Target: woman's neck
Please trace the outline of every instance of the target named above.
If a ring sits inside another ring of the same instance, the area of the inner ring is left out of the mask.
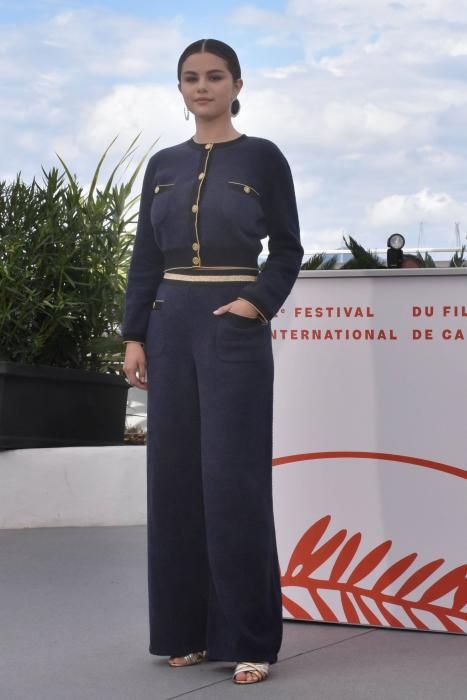
[[[192,137],[195,142],[200,143],[212,143],[232,140],[242,135],[241,133],[233,129],[228,130],[222,129],[203,128],[202,126],[197,128],[195,135]]]

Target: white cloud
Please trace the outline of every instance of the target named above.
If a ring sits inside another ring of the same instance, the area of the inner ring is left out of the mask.
[[[276,13],[255,13],[240,6],[233,17],[237,24],[255,28],[259,44],[263,36],[284,37],[303,52],[308,72],[283,72],[287,77],[278,82],[282,67],[262,72],[262,81],[253,76],[250,105],[255,113],[252,122],[256,130],[266,130],[270,139],[281,139],[298,170],[306,162],[310,176],[320,181],[319,209],[305,200],[300,203],[303,227],[310,231],[352,230],[370,244],[374,241],[379,244],[383,230],[395,220],[417,228],[420,217],[426,219],[438,244],[451,242],[452,219],[461,220],[466,227],[465,189],[467,94],[467,5],[450,0],[401,0],[397,2],[382,0],[289,0],[280,23]],[[418,193],[410,196],[393,195],[393,191]]]
[[[294,64],[290,65],[282,66],[272,69],[262,69],[261,71],[262,75],[266,78],[275,79],[286,79],[294,74],[307,72],[306,66]]]
[[[321,190],[321,182],[319,179],[309,178],[300,174],[298,167],[294,174],[294,186],[297,198],[304,201],[306,199],[314,196]]]
[[[455,201],[447,192],[433,192],[426,188],[418,192],[410,195],[389,195],[368,208],[367,217],[369,225],[386,226],[394,224],[409,225],[422,221],[441,224],[454,222],[462,219],[467,221],[467,202]]]
[[[333,75],[339,78],[344,77],[348,75],[356,61],[356,56],[345,55],[344,56],[332,57],[325,56],[318,61],[320,67],[328,71]]]
[[[119,132],[121,143],[129,143],[139,131],[144,131],[144,141],[148,143],[160,137],[157,148],[169,146],[179,139],[181,128],[185,121],[183,111],[184,103],[180,94],[175,86],[161,86],[151,84],[117,86],[95,103],[90,103],[86,106],[82,125],[79,131],[79,140],[85,147],[99,150],[103,144],[107,144]]]
[[[367,154],[370,149],[382,144],[386,147],[390,143],[397,144],[400,138],[407,138],[405,132],[415,125],[411,117],[370,103],[360,103],[356,100],[352,103],[342,100],[334,99],[330,96],[324,101],[320,99],[320,89],[306,91],[304,84],[313,78],[297,78],[295,84],[279,91],[272,86],[268,88],[261,87],[259,82],[249,90],[246,99],[247,125],[252,133],[264,133],[268,137],[273,139],[279,136],[283,142],[304,149],[313,148],[326,151],[330,154],[353,152],[357,149],[363,149],[362,153]]]
[[[305,251],[312,251],[319,252],[344,247],[343,236],[347,236],[347,231],[343,229],[333,228],[321,228],[323,229],[302,230],[301,235],[302,240]]]
[[[178,48],[181,44],[180,18],[156,23],[139,19],[130,15],[118,15],[89,8],[62,12],[43,25],[42,29],[45,45],[56,50],[57,55],[65,56],[66,60],[79,60],[79,69],[90,74],[106,76],[130,76],[134,79],[139,76],[160,75],[165,72],[174,74],[174,66]]]
[[[136,99],[141,111],[139,115],[130,103],[112,98],[122,78],[138,93],[145,95],[146,83],[139,86],[139,80],[163,81],[170,77],[174,89],[172,94],[176,101],[176,62],[185,42],[182,36],[183,17],[176,17],[157,22],[134,16],[115,13],[101,9],[87,8],[63,11],[48,18],[15,26],[11,24],[2,26],[0,42],[0,69],[2,73],[3,87],[0,99],[0,126],[3,144],[0,160],[0,178],[7,172],[22,170],[25,180],[40,172],[41,166],[59,165],[55,156],[55,150],[67,161],[75,158],[74,170],[85,172],[93,169],[99,156],[120,127],[132,139],[141,128],[147,129],[146,144],[150,143],[155,126],[151,121],[151,108],[157,110],[157,104]],[[114,126],[112,109],[106,112],[108,123],[106,129],[102,123],[107,102],[118,116]],[[180,102],[179,111],[183,120],[183,108]],[[155,128],[161,130],[161,118]],[[129,112],[127,116],[120,112],[125,109]]]
[[[234,10],[230,16],[231,20],[240,24],[247,25],[258,26],[260,25],[268,29],[277,29],[282,30],[287,20],[282,13],[270,10],[266,10],[258,8],[253,5],[241,5]]]
[[[309,247],[332,247],[342,245],[342,232],[352,231],[367,246],[381,243],[383,232],[397,222],[417,231],[420,218],[431,225],[434,245],[450,240],[453,219],[467,226],[465,168],[467,153],[467,5],[454,0],[290,0],[284,12],[239,5],[225,21],[225,40],[238,49],[245,84],[240,96],[242,111],[233,123],[239,131],[272,139],[285,152],[294,172],[303,235]],[[194,39],[184,33],[193,27],[189,14],[157,21],[140,15],[77,6],[42,21],[3,26],[0,35],[0,69],[4,86],[0,99],[0,127],[4,141],[0,158],[0,176],[20,170],[27,176],[40,173],[40,165],[57,164],[55,150],[87,181],[103,151],[117,133],[121,135],[111,151],[118,157],[141,130],[141,153],[160,136],[154,150],[185,140],[196,131],[193,115],[187,123],[183,116],[183,101],[176,87],[176,64],[182,49]]]
[[[453,153],[441,148],[437,148],[431,145],[425,145],[415,150],[416,157],[420,158],[420,165],[427,167],[433,166],[439,170],[450,170],[454,171],[465,167],[465,161],[459,154]]]
[[[464,38],[463,40],[454,40],[449,42],[449,47],[448,51],[451,56],[467,56],[467,42]]]

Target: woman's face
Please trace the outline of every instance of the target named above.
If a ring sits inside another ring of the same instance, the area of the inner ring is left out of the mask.
[[[225,60],[214,54],[204,52],[192,54],[183,62],[181,72],[181,80],[179,84],[179,89],[189,110],[198,117],[209,119],[215,118],[227,112],[230,114],[230,103],[235,99],[241,88],[243,83],[241,79],[234,81]],[[204,98],[206,101],[197,101]]]

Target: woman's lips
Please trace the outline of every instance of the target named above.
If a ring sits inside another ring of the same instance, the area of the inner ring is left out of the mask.
[[[197,102],[207,102],[211,101],[210,99],[206,98],[201,98],[194,101]]]

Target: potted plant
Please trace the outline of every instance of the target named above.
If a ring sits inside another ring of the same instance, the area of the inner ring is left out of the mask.
[[[84,193],[76,178],[57,153],[65,171],[61,175],[56,167],[43,172],[43,185],[35,180],[29,185],[22,182],[19,174],[13,183],[0,182],[0,448],[123,444],[128,383],[122,370],[123,346],[120,333],[125,288],[134,230],[128,230],[135,222],[135,204],[140,196],[130,198],[132,186],[151,147],[136,167],[126,183],[114,183],[117,172],[133,154],[138,135],[120,159],[102,190],[97,185],[103,161],[117,137],[113,139],[99,161],[88,192]]]

